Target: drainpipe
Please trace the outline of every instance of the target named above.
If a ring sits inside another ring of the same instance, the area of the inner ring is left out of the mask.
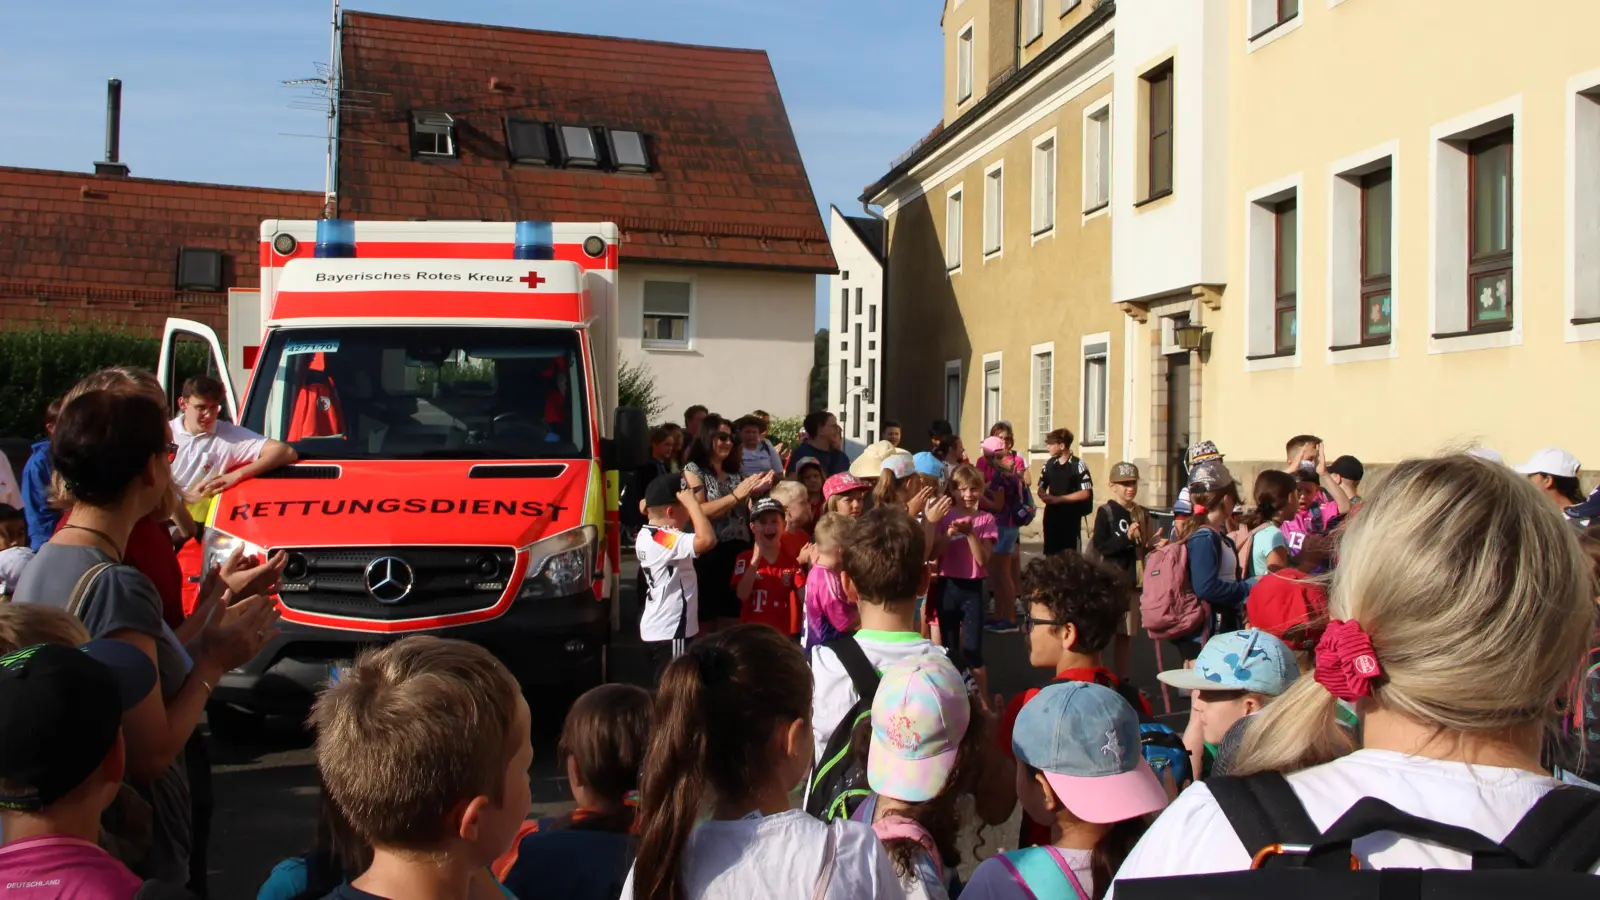
[[[1013,6],[1014,31],[1013,46],[1014,54],[1012,72],[1013,77],[1020,71],[1022,50],[1021,39],[1021,4],[1025,0],[1016,0]]]

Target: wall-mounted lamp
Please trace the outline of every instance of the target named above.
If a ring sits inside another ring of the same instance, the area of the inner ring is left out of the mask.
[[[1210,342],[1204,339],[1210,335],[1202,324],[1186,323],[1173,327],[1174,343],[1181,349],[1189,351],[1199,351]]]

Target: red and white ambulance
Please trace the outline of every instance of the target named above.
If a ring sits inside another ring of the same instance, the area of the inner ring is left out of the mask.
[[[465,639],[492,649],[526,685],[584,688],[603,681],[618,591],[617,470],[644,462],[647,436],[642,413],[616,409],[617,228],[609,223],[485,223],[273,220],[262,224],[260,293],[235,292],[230,299],[228,358],[211,328],[186,320],[169,320],[161,352],[161,376],[174,402],[182,379],[174,364],[180,339],[203,341],[227,387],[225,407],[234,422],[295,447],[300,462],[235,486],[213,499],[191,577],[241,546],[248,553],[288,552],[280,594],[281,634],[257,659],[223,678],[213,701],[255,712],[301,712],[309,695],[362,647],[421,632]]]

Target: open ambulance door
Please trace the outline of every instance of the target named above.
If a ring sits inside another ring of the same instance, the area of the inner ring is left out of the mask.
[[[231,376],[221,344],[212,327],[196,321],[175,318],[166,320],[160,352],[157,375],[167,396],[172,415],[180,414],[179,403],[182,385],[189,377],[204,374],[217,378],[224,387],[224,408],[219,417],[234,423],[239,422],[239,414]]]

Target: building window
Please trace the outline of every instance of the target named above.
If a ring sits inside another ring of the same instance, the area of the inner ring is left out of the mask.
[[[876,441],[875,432],[869,429],[866,437],[865,442],[870,445]]]
[[[690,342],[692,307],[692,283],[679,281],[656,281],[646,280],[643,284],[643,334],[642,347],[658,349],[686,349]]]
[[[555,130],[564,163],[567,167],[582,168],[601,168],[601,158],[594,132],[587,127],[568,125],[558,125]]]
[[[1053,428],[1053,343],[1034,347],[1032,355],[1033,364],[1031,421],[1032,427],[1029,436],[1029,448],[1034,449],[1044,448],[1046,437]]]
[[[984,362],[982,425],[984,434],[987,435],[994,424],[1002,420],[1001,367],[1000,354],[986,355]]]
[[[507,117],[505,121],[508,153],[512,162],[529,165],[550,166],[554,161],[554,150],[547,125],[540,121]]]
[[[878,328],[877,324],[878,318],[878,308],[877,304],[873,304],[868,307],[869,320],[868,321],[868,331],[876,335]]]
[[[1173,92],[1174,72],[1172,64],[1168,62],[1142,77],[1147,86],[1147,181],[1145,199],[1153,199],[1173,191]]]
[[[1044,0],[1023,0],[1024,12],[1024,30],[1023,43],[1025,47],[1042,36],[1044,12]]]
[[[849,280],[850,274],[848,270],[843,270],[841,273],[842,280],[847,281]]]
[[[858,318],[862,314],[863,306],[863,289],[858,287],[859,288],[855,288],[855,314]]]
[[[442,112],[412,112],[412,147],[413,155],[419,157],[454,157],[456,153],[455,131],[456,127],[454,118],[450,114]]]
[[[1392,244],[1392,170],[1386,168],[1363,177],[1361,183],[1361,343],[1379,344],[1388,342],[1392,327],[1391,250]]]
[[[858,321],[854,327],[853,366],[859,368],[862,363],[862,324]]]
[[[1573,285],[1570,305],[1567,312],[1569,318],[1568,339],[1579,337],[1580,333],[1572,329],[1583,325],[1582,339],[1592,339],[1600,322],[1600,252],[1600,194],[1600,85],[1590,84],[1570,96],[1574,166],[1569,169],[1567,189],[1574,208],[1573,235],[1567,249],[1568,277]]]
[[[958,105],[971,98],[973,90],[973,26],[969,23],[958,35],[956,55],[957,72],[956,77]]]
[[[1032,232],[1036,237],[1052,230],[1055,224],[1056,177],[1056,147],[1054,133],[1035,143],[1033,150],[1032,213]]]
[[[612,163],[619,172],[644,173],[650,171],[650,159],[644,134],[629,130],[607,130],[606,135]]]
[[[1104,446],[1107,442],[1109,373],[1108,358],[1109,340],[1083,344],[1083,433],[1080,441],[1083,446]]]
[[[858,393],[851,397],[851,413],[850,417],[852,432],[852,436],[858,440],[861,436],[861,406],[862,396]]]
[[[1297,337],[1297,309],[1296,305],[1298,273],[1297,268],[1297,202],[1292,199],[1280,203],[1275,207],[1274,240],[1274,316],[1275,354],[1286,355],[1295,353]]]
[[[1087,115],[1084,137],[1084,193],[1083,212],[1090,213],[1106,207],[1109,203],[1111,148],[1110,106],[1106,105]]]
[[[945,249],[947,272],[959,269],[962,263],[963,213],[963,192],[961,188],[956,188],[947,195],[946,218],[946,245]]]
[[[838,401],[842,406],[846,401],[848,397],[849,385],[849,362],[842,359],[839,363],[839,373],[838,378],[839,382],[838,397]]]
[[[1299,13],[1299,0],[1250,0],[1250,38],[1254,39],[1295,18]]]
[[[841,334],[847,334],[848,330],[850,318],[849,299],[849,288],[841,288],[840,309],[841,321],[840,330]]]
[[[1512,292],[1512,132],[1508,129],[1474,141],[1469,146],[1469,249],[1468,270],[1470,330],[1505,328],[1511,324]]]
[[[950,360],[945,363],[944,417],[958,435],[961,432],[962,366],[960,360]]]
[[[867,385],[866,398],[868,403],[875,402],[876,398],[875,387],[876,389],[876,370],[877,372],[876,360],[868,358],[866,367],[867,373]]]
[[[176,287],[177,291],[211,292],[220,293],[223,289],[223,254],[220,250],[199,248],[180,248],[177,268]]]
[[[1003,167],[997,166],[985,172],[984,209],[984,253],[986,257],[1001,252],[1003,244],[1004,215],[1003,202],[1004,176]]]
[[[1071,12],[1081,4],[1082,0],[1061,0],[1059,15],[1064,16]]]

